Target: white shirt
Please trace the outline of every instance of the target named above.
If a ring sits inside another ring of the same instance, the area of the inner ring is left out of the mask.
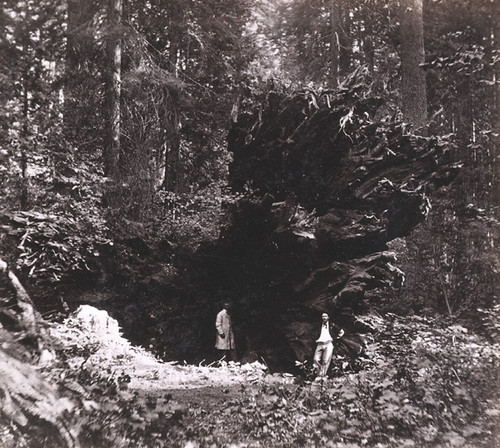
[[[329,329],[329,324],[328,322],[322,324],[320,336],[318,340],[315,342],[320,343],[324,343],[333,341],[333,339],[330,334]]]

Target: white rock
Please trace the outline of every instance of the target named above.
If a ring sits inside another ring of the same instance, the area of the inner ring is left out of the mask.
[[[103,310],[100,310],[89,305],[81,305],[75,312],[74,318],[81,326],[97,336],[102,335],[111,335],[116,337],[120,337],[120,329],[117,321],[109,316],[107,312]]]

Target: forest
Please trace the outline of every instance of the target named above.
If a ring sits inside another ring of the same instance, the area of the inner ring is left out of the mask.
[[[489,0],[4,0],[0,9],[0,345],[0,446],[5,447],[167,447],[496,448],[500,442],[500,322],[499,283],[500,3]],[[360,353],[335,352],[327,377],[319,378],[312,366],[322,316],[325,311]],[[231,362],[215,350],[216,318],[224,302],[230,302],[238,362]]]

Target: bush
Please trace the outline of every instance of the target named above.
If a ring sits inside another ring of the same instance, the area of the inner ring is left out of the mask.
[[[52,206],[49,213],[43,213],[36,211],[16,211],[4,213],[1,219],[4,235],[1,240],[1,250],[23,276],[31,278],[34,283],[57,283],[76,272],[84,272],[88,273],[92,271],[91,263],[99,254],[99,246],[111,243],[107,237],[108,228],[99,208],[87,202],[76,202],[61,196],[58,205]]]

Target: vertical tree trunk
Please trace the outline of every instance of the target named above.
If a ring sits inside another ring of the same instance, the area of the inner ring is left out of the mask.
[[[67,25],[66,44],[65,67],[64,103],[64,125],[66,136],[71,139],[75,130],[73,126],[75,113],[74,109],[75,85],[75,75],[77,71],[78,61],[77,39],[76,35],[80,18],[79,9],[82,1],[76,0],[67,0]]]
[[[85,101],[83,95],[89,92],[84,92],[81,86],[82,80],[82,75],[80,72],[80,66],[85,55],[85,40],[81,36],[81,28],[85,27],[88,21],[90,21],[94,13],[89,0],[67,0],[67,25],[66,40],[65,65],[63,117],[64,135],[69,142],[78,142],[80,137],[81,126],[79,126],[79,117],[86,112],[81,110]],[[65,151],[54,153],[55,168],[56,172],[64,172],[65,165],[64,161],[67,154]]]
[[[120,108],[121,86],[121,41],[120,34],[118,29],[121,22],[122,8],[122,0],[108,0],[108,25],[107,58],[106,90],[107,108],[106,137],[105,137],[103,158],[105,175],[116,180],[119,176],[120,134]]]
[[[339,70],[340,48],[340,35],[341,29],[340,25],[341,19],[341,9],[337,0],[331,0],[330,7],[330,25],[331,29],[330,46],[331,57],[330,66],[330,71],[331,87],[336,88],[339,83]]]
[[[163,186],[167,191],[178,192],[181,190],[181,174],[180,151],[180,136],[178,131],[174,130],[175,135],[169,139],[169,142],[166,155],[165,177]]]
[[[400,51],[402,84],[402,110],[404,119],[410,123],[422,133],[426,134],[427,116],[427,102],[425,72],[419,65],[424,63],[425,57],[423,29],[423,0],[401,0],[400,9],[400,19],[401,41]]]
[[[350,17],[350,11],[347,4],[342,4],[340,7],[340,16],[341,20],[340,24],[339,45],[340,46],[339,53],[339,76],[342,78],[348,75],[350,71],[352,52],[351,22]]]
[[[493,128],[498,132],[500,132],[500,63],[497,62],[495,65],[494,78],[493,80],[495,84],[494,85],[494,111],[492,115],[493,119]],[[500,48],[500,29],[495,34],[495,48]]]
[[[472,94],[470,86],[470,78],[467,76],[462,79],[461,78],[457,87],[457,95],[456,100],[454,103],[454,112],[455,130],[457,138],[464,150],[461,155],[466,157],[470,156],[465,148],[472,141],[473,135],[473,123]]]
[[[28,190],[27,167],[28,163],[27,154],[29,134],[28,136],[29,128],[29,104],[28,81],[28,70],[25,70],[23,82],[23,115],[22,136],[20,148],[21,152],[20,156],[21,174],[21,183],[20,206],[22,210],[28,209]]]
[[[494,65],[493,80],[493,96],[494,100],[493,105],[493,111],[491,115],[493,121],[491,124],[495,134],[493,137],[494,142],[491,146],[492,153],[489,158],[491,162],[492,182],[493,185],[491,186],[492,196],[491,200],[493,206],[498,206],[500,203],[500,184],[498,175],[500,172],[500,63],[498,62]],[[500,8],[494,8],[494,12],[492,16],[492,49],[500,49]]]
[[[169,105],[171,109],[169,116],[169,121],[165,135],[166,140],[165,172],[163,186],[166,190],[174,192],[180,192],[183,188],[183,169],[180,151],[181,149],[180,122],[176,107],[172,100]],[[184,29],[186,16],[184,11],[177,11],[175,17],[171,20],[169,37],[170,45],[169,60],[171,67],[169,67],[177,77],[180,64],[181,38],[184,34]]]
[[[70,119],[74,112],[72,114],[71,105],[74,94],[73,89],[75,85],[75,74],[77,73],[80,53],[78,50],[79,43],[78,34],[79,28],[85,19],[85,15],[83,11],[85,7],[86,0],[67,0],[67,24],[66,43],[65,66],[66,81],[65,84],[65,120]]]
[[[368,66],[371,75],[375,74],[374,73],[375,65],[375,54],[373,41],[374,41],[372,22],[366,10],[363,15],[363,22],[365,31],[363,35],[363,42],[364,58],[365,62]]]

